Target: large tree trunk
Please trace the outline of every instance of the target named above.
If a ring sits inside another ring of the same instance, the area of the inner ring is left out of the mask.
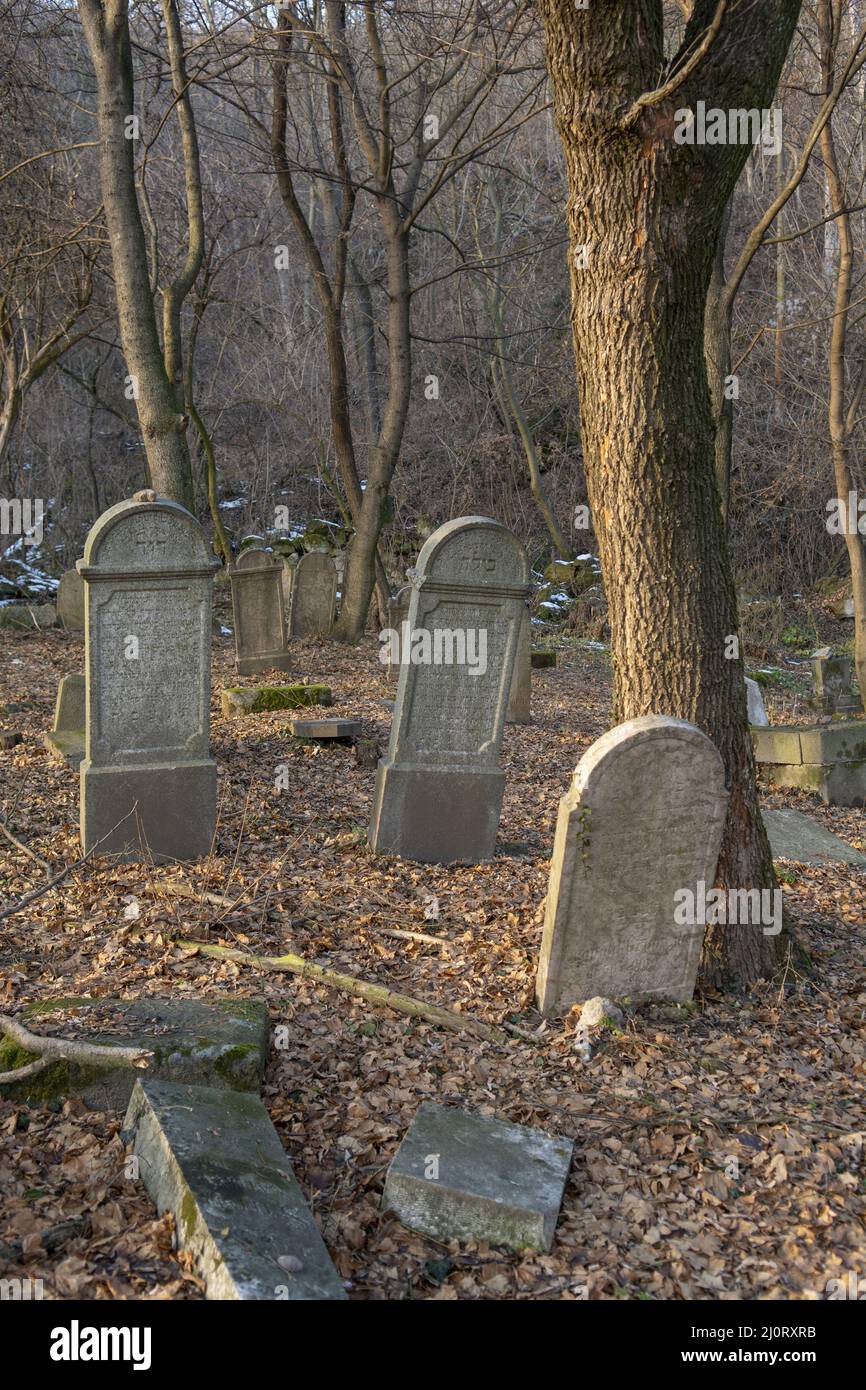
[[[134,112],[134,85],[127,0],[79,0],[82,24],[96,78],[100,181],[111,251],[121,342],[130,375],[153,489],[192,510],[194,506],[191,466],[186,436],[187,420],[176,401],[174,388],[165,370],[149,280],[145,239],[135,187],[135,142],[126,123]]]
[[[714,430],[715,468],[723,515],[727,523],[729,511],[733,447],[734,406],[727,380],[731,372],[731,306],[726,294],[725,249],[732,204],[730,199],[724,213],[714,256],[705,312],[704,331],[704,346]]]
[[[570,0],[539,0],[568,177],[573,325],[587,485],[610,610],[617,718],[654,713],[687,718],[711,736],[724,760],[731,800],[717,874],[723,887],[773,887],[772,857],[758,807],[741,656],[728,659],[729,637],[737,632],[737,607],[715,472],[715,438],[704,354],[705,306],[725,209],[748,152],[746,146],[688,146],[673,141],[674,110],[691,105],[709,90],[719,107],[761,108],[769,105],[799,10],[799,0],[730,0],[717,31],[702,50],[703,36],[718,7],[698,0],[677,66],[687,68],[677,91],[642,99],[664,70],[662,5],[655,0],[595,0],[587,12],[576,10]],[[708,929],[702,975],[704,985],[748,983],[776,963],[779,938],[764,936],[759,925]]]

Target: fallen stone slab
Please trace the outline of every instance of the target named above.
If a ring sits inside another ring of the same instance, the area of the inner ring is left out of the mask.
[[[344,1300],[346,1294],[263,1103],[252,1094],[140,1079],[134,1090],[124,1124],[140,1163],[141,1179],[160,1212],[172,1211],[176,1223],[178,1248],[192,1252],[209,1300]]]
[[[0,1095],[13,1099],[43,1101],[78,1094],[91,1109],[123,1109],[128,1103],[135,1081],[142,1076],[228,1089],[258,1092],[264,1072],[269,1033],[267,1009],[262,1001],[243,999],[145,999],[129,1000],[62,998],[37,1003],[22,1011],[20,1021],[29,1031],[125,1047],[138,1046],[154,1053],[145,1073],[125,1063],[117,1066],[59,1060],[34,1076],[15,1082],[0,1084]],[[14,1070],[35,1058],[8,1039],[0,1039],[0,1072]]]
[[[762,809],[762,816],[769,838],[774,859],[786,859],[807,864],[822,865],[830,863],[844,863],[866,869],[866,855],[852,847],[805,814],[794,809]]]
[[[4,626],[26,630],[39,630],[55,626],[57,621],[57,611],[53,604],[24,604],[20,603],[0,606],[0,627]]]
[[[300,740],[325,741],[337,740],[350,742],[361,734],[361,723],[355,720],[334,718],[335,719],[313,719],[293,720],[289,722],[289,729],[292,736]]]
[[[331,689],[323,684],[291,685],[228,688],[223,690],[221,696],[221,710],[224,717],[235,718],[251,714],[280,710],[291,710],[306,706],[321,705],[326,706],[333,703]]]
[[[382,1198],[382,1208],[393,1210],[404,1225],[441,1240],[485,1241],[517,1251],[527,1248],[550,1250],[574,1147],[570,1139],[550,1136],[541,1131],[426,1102],[421,1105],[388,1170]]]

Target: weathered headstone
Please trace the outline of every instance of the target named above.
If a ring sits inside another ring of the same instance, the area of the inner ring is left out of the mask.
[[[79,573],[74,569],[64,572],[60,580],[57,595],[57,615],[62,625],[71,630],[84,630],[84,583]]]
[[[337,578],[336,566],[331,555],[318,551],[311,551],[300,558],[293,577],[291,592],[290,630],[293,637],[328,636],[332,631],[335,613]]]
[[[262,1100],[250,1093],[140,1079],[134,1089],[124,1122],[124,1131],[132,1136],[134,1154],[139,1158],[142,1181],[160,1213],[171,1210],[175,1219],[178,1248],[190,1252],[203,1279],[209,1300],[344,1300],[347,1296]]]
[[[392,1209],[406,1226],[443,1240],[485,1241],[517,1251],[528,1248],[545,1251],[550,1250],[570,1166],[573,1144],[570,1139],[552,1136],[542,1131],[455,1109],[423,1102],[387,1171],[382,1200],[383,1209]]]
[[[814,704],[825,714],[845,713],[850,714],[862,713],[863,706],[852,659],[835,656],[813,658],[814,692]]]
[[[594,996],[689,999],[693,992],[705,927],[702,921],[678,923],[676,894],[684,889],[701,902],[701,882],[708,892],[714,883],[728,799],[721,757],[712,742],[694,726],[680,719],[651,715],[625,722],[604,734],[581,759],[568,792],[560,801],[537,982],[538,1003],[543,1012],[561,1012]]]
[[[525,608],[521,621],[517,652],[514,665],[507,713],[505,723],[526,724],[531,722],[531,625],[529,613]]]
[[[62,677],[58,688],[53,727],[50,732],[43,735],[44,744],[55,759],[67,762],[77,770],[85,754],[85,676],[77,673]]]
[[[426,540],[414,572],[408,620],[411,629],[409,659],[402,662],[388,753],[379,764],[369,836],[373,850],[428,862],[476,861],[489,858],[494,851],[504,785],[498,759],[525,597],[529,591],[529,564],[522,545],[503,525],[484,517],[466,517],[444,524]]]
[[[287,648],[287,626],[283,587],[284,565],[264,549],[251,547],[242,552],[235,564],[230,566],[228,572],[231,584],[237,671],[241,674],[254,674],[270,669],[289,670],[291,661]]]
[[[747,715],[749,724],[758,727],[765,727],[770,724],[766,714],[762,693],[759,684],[751,678],[746,677],[745,681],[747,697]]]
[[[216,811],[216,765],[209,752],[211,626],[213,573],[216,567],[197,521],[179,504],[146,491],[105,511],[90,531],[79,570],[85,581],[86,645],[86,755],[81,767],[81,836],[84,849],[128,859],[184,860],[206,854],[211,847]]]
[[[866,869],[866,855],[851,846],[807,815],[795,809],[773,809],[763,808],[761,812],[774,859],[783,859],[810,864],[824,865],[834,863],[845,863]]]

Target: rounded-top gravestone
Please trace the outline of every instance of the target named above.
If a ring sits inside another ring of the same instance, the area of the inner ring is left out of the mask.
[[[284,603],[284,565],[275,556],[262,548],[251,547],[243,551],[228,571],[231,584],[237,670],[241,674],[255,674],[268,669],[290,670],[290,659],[287,649],[287,624]]]
[[[370,835],[372,848],[428,862],[475,861],[489,858],[494,850],[504,784],[498,758],[525,598],[529,591],[529,563],[521,543],[500,523],[485,517],[464,517],[444,524],[427,539],[413,572],[410,605],[400,649],[400,673],[389,749],[378,770]]]
[[[78,569],[85,582],[86,747],[81,770],[81,835],[85,853],[95,849],[121,858],[188,859],[209,852],[215,823],[216,767],[209,751],[212,580],[219,563],[212,558],[197,520],[179,504],[145,491],[105,511],[90,531]]]

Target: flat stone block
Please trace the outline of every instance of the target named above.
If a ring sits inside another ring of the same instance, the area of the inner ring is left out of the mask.
[[[292,735],[298,739],[330,740],[353,739],[361,734],[361,722],[347,719],[315,719],[311,720],[290,720],[289,727]]]
[[[866,868],[866,855],[852,847],[806,815],[794,809],[762,809],[762,816],[769,838],[774,859],[788,859],[800,863],[820,865],[839,862]]]
[[[533,650],[530,656],[531,668],[536,669],[555,668],[557,664],[557,656],[555,651]]]
[[[797,726],[773,726],[775,727],[751,728],[751,734],[756,760],[760,764],[779,764],[794,765],[803,761],[800,739],[801,731]]]
[[[128,1103],[136,1079],[149,1078],[204,1085],[220,1089],[258,1091],[263,1079],[270,1028],[266,1006],[260,1001],[244,999],[149,999],[127,1000],[62,998],[36,1003],[23,1011],[21,1022],[38,1035],[50,1018],[62,1036],[79,1037],[109,1046],[140,1046],[154,1053],[145,1071],[130,1066],[59,1061],[33,1077],[0,1086],[0,1094],[12,1099],[41,1101],[79,1094],[92,1109],[123,1109]],[[0,1071],[11,1070],[34,1059],[7,1038],[0,1043]]]
[[[262,686],[224,689],[221,695],[221,710],[224,717],[234,718],[256,713],[318,705],[328,706],[332,703],[332,693],[329,687],[319,684],[304,685],[296,684],[279,686]]]
[[[83,850],[88,853],[101,841],[97,853],[136,863],[152,857],[156,862],[192,860],[210,853],[216,812],[216,764],[212,761],[141,766],[94,767],[86,758],[81,765],[80,825]]]
[[[140,1161],[141,1178],[160,1212],[171,1211],[176,1219],[178,1247],[192,1252],[210,1300],[344,1300],[346,1294],[262,1101],[250,1094],[151,1081],[137,1082],[124,1123]]]
[[[405,1225],[441,1240],[485,1241],[516,1251],[527,1249],[550,1250],[572,1156],[572,1140],[424,1101],[389,1167],[382,1197],[382,1208],[393,1210]]]
[[[45,732],[42,736],[43,742],[52,758],[58,762],[65,762],[74,769],[78,769],[84,758],[85,750],[85,732],[83,728],[76,730],[69,730]]]
[[[494,852],[505,781],[504,774],[498,768],[473,771],[467,769],[393,766],[383,759],[378,765],[370,833],[370,845],[374,852],[398,855],[423,862],[441,863],[464,862],[473,863],[492,858]]]
[[[825,765],[836,763],[866,762],[866,721],[840,721],[831,724],[815,726],[801,730],[800,737],[802,759],[803,763],[821,763]]]

